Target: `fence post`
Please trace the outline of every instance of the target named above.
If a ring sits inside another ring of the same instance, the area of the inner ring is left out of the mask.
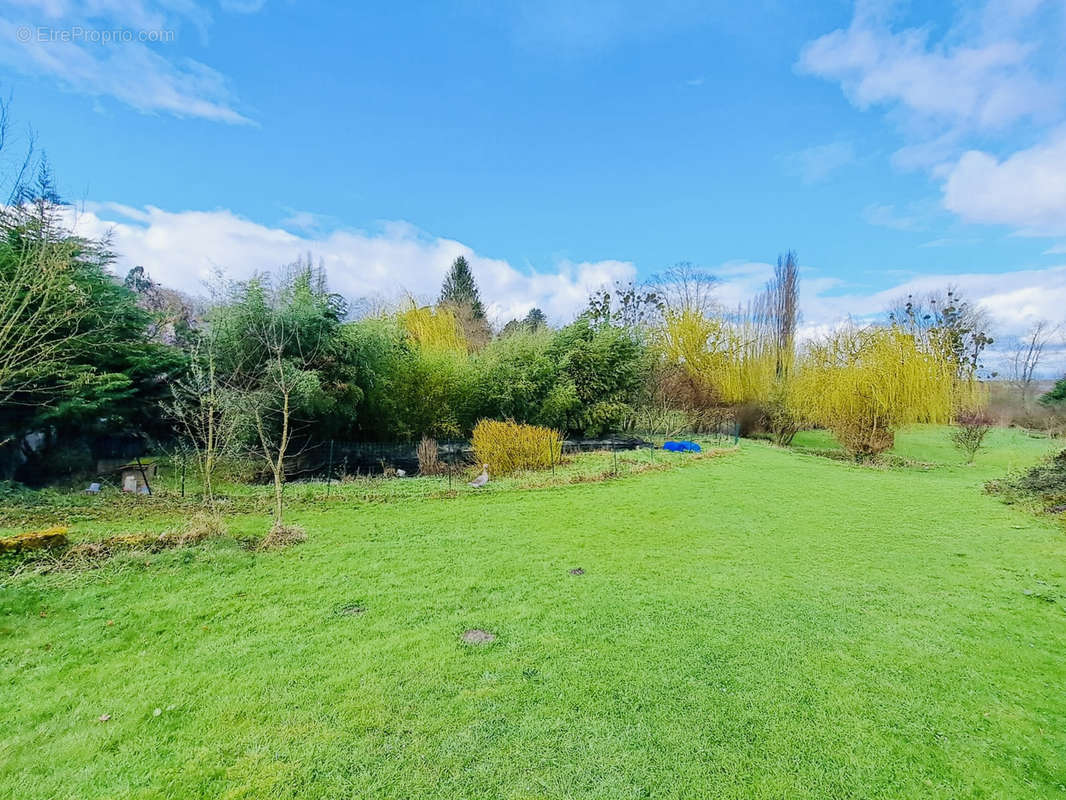
[[[137,456],[136,461],[147,491],[147,495],[152,495],[152,490],[148,480],[145,468],[141,461],[140,456]]]
[[[181,474],[181,497],[184,499],[185,495],[186,465],[187,461],[186,457],[183,453],[182,461]]]
[[[330,439],[327,473],[327,492],[326,494],[327,500],[330,496],[331,482],[333,465],[334,451],[334,439]]]

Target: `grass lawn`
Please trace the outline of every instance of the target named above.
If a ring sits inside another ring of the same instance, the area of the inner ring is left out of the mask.
[[[305,545],[256,554],[226,540],[119,562],[92,572],[19,576],[0,587],[0,798],[845,798],[1066,797],[1066,535],[1056,521],[1007,506],[980,491],[983,481],[1031,463],[1057,445],[1013,431],[997,431],[975,466],[965,468],[940,427],[901,435],[896,453],[931,467],[871,468],[747,442],[735,453],[614,480],[525,490],[502,484],[445,498],[301,506],[291,517],[310,532]],[[266,518],[252,513],[233,520],[235,532],[262,532]],[[496,634],[491,645],[463,645],[459,635],[473,627]],[[802,436],[797,444],[825,448],[818,436]]]

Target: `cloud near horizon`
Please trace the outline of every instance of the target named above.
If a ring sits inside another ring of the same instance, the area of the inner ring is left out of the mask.
[[[631,262],[607,259],[593,262],[558,261],[547,270],[519,270],[504,260],[483,256],[457,240],[433,236],[406,222],[384,222],[376,232],[339,229],[324,233],[304,224],[316,216],[293,211],[286,224],[300,232],[259,224],[227,210],[171,212],[152,206],[141,209],[114,203],[89,204],[71,220],[77,234],[95,238],[109,236],[117,256],[116,270],[120,272],[139,264],[158,282],[194,295],[204,294],[207,281],[220,271],[231,279],[244,279],[256,273],[276,271],[308,254],[325,265],[332,288],[350,299],[395,300],[407,294],[426,300],[435,298],[449,266],[460,254],[467,258],[475,274],[488,312],[502,324],[539,306],[557,323],[572,317],[583,308],[590,292],[603,285],[634,280],[637,271]]]

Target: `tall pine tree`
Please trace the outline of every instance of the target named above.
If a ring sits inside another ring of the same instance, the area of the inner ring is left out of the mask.
[[[528,313],[522,323],[531,330],[535,330],[547,326],[547,317],[541,309],[534,307]]]
[[[439,301],[439,305],[451,305],[457,308],[469,308],[473,318],[477,320],[485,320],[485,313],[476,284],[468,263],[464,256],[459,256],[454,261],[443,283]]]

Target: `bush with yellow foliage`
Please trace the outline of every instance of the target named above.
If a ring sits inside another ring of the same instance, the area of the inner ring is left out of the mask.
[[[775,443],[787,445],[806,419],[796,402],[794,383],[795,356],[791,339],[783,343],[774,340],[771,329],[748,316],[738,315],[732,319],[689,310],[665,315],[662,343],[667,363],[681,368],[699,388],[702,395],[721,407],[745,406],[758,409]]]
[[[491,475],[505,475],[520,470],[544,469],[561,460],[562,438],[559,432],[550,428],[513,422],[482,419],[473,430],[473,448],[478,464],[487,464]]]
[[[677,365],[703,386],[715,402],[725,406],[754,405],[761,409],[772,440],[785,445],[803,424],[821,425],[832,431],[845,449],[859,457],[879,454],[893,445],[895,431],[904,425],[921,422],[946,423],[961,410],[984,407],[984,389],[972,375],[961,374],[951,352],[932,339],[923,340],[900,327],[844,327],[824,340],[808,345],[800,355],[795,354],[790,341],[783,346],[766,333],[769,329],[748,317],[709,316],[697,311],[667,312],[662,330],[662,347],[667,363]]]
[[[721,316],[709,316],[698,310],[666,312],[662,329],[662,345],[667,361],[681,366],[688,374],[711,390],[718,401],[725,405],[734,405],[756,401],[767,396],[775,377],[776,365],[775,354],[755,325],[745,321],[733,321]]]
[[[877,455],[893,446],[895,431],[905,425],[916,423],[945,423],[950,420],[961,390],[954,364],[939,350],[922,347],[914,335],[896,327],[859,327],[849,324],[821,341],[807,346],[796,380],[796,401],[810,420],[829,429],[846,450],[858,457]]]
[[[409,300],[407,308],[399,313],[398,317],[406,333],[423,349],[438,352],[466,353],[468,349],[462,326],[452,309],[447,307],[417,306],[413,300]]]

